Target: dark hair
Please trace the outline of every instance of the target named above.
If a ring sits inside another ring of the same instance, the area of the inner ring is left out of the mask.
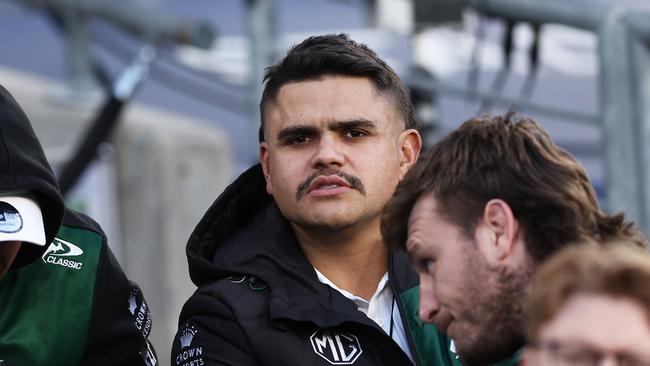
[[[422,157],[399,184],[393,197],[386,207],[382,217],[382,233],[387,244],[404,248],[407,235],[407,222],[409,214],[418,198],[425,194],[433,194],[443,215],[460,227],[468,237],[472,237],[488,201],[497,198],[505,201],[522,227],[528,252],[532,259],[539,262],[568,243],[590,239],[600,241],[616,236],[628,237],[645,247],[645,238],[630,222],[625,222],[623,214],[609,216],[598,207],[597,198],[583,167],[566,151],[554,144],[547,132],[535,120],[518,118],[512,112],[502,117],[485,116],[469,120],[434,146],[428,154]]]
[[[581,294],[600,295],[632,300],[641,306],[649,322],[650,320],[650,258],[647,253],[628,241],[615,241],[603,246],[585,244],[566,248],[543,264],[536,274],[531,296],[528,329],[529,341],[534,344],[538,341],[541,328],[557,314],[573,296]]]
[[[259,131],[259,140],[264,142],[265,108],[274,102],[280,88],[287,83],[318,79],[330,75],[364,77],[371,80],[379,93],[390,96],[394,99],[398,108],[402,115],[407,129],[417,129],[417,123],[413,107],[408,92],[397,74],[366,45],[350,40],[346,34],[326,35],[309,37],[289,50],[284,58],[276,64],[266,68],[264,80],[265,85],[260,104],[261,125]]]

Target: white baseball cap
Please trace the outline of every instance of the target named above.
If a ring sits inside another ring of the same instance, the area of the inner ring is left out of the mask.
[[[38,204],[30,198],[14,196],[0,196],[0,246],[2,241],[20,241],[42,246],[46,245],[46,239],[42,214]]]

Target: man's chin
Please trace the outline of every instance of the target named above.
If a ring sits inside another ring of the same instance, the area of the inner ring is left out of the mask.
[[[340,213],[334,214],[322,214],[314,213],[308,218],[303,217],[303,218],[295,221],[294,223],[306,229],[329,232],[336,231],[342,231],[354,225],[354,221],[340,215]]]
[[[484,340],[479,339],[473,344],[468,344],[461,339],[454,339],[457,353],[464,366],[480,366],[496,364],[505,360],[513,356],[523,345],[523,343],[500,344],[500,345],[493,344],[492,347],[486,344]]]

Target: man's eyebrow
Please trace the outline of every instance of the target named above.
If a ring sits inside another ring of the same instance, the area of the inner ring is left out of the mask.
[[[279,141],[283,141],[290,138],[301,135],[305,135],[312,136],[318,133],[317,128],[307,125],[293,125],[295,126],[290,126],[282,129],[278,132],[277,137]]]
[[[301,135],[313,136],[318,134],[318,128],[311,125],[302,125],[298,124],[281,129],[277,134],[278,141],[282,141]],[[368,130],[376,130],[377,126],[375,122],[364,118],[355,118],[349,120],[337,121],[329,124],[327,128],[334,130],[340,130],[358,128],[362,128]]]
[[[344,129],[361,128],[369,130],[376,130],[377,126],[374,121],[363,118],[357,118],[353,119],[340,121],[335,122],[329,125],[329,128],[332,129],[339,130]]]

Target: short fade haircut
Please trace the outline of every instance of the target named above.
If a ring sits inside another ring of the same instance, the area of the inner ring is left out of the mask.
[[[650,266],[650,258],[645,251],[641,250],[629,241],[620,241],[601,246],[590,244],[574,246],[564,249],[541,266],[536,275],[531,294],[528,330],[528,337],[531,344],[538,343],[541,328],[556,315],[572,296],[580,294],[601,295],[630,300],[641,306],[650,323]]]
[[[425,194],[432,194],[437,201],[440,213],[459,227],[468,238],[473,237],[476,226],[483,216],[485,206],[490,199],[502,199],[509,205],[523,230],[527,252],[534,261],[539,263],[558,249],[572,242],[606,239],[615,236],[627,236],[644,248],[646,239],[629,222],[625,222],[623,214],[609,216],[598,207],[597,198],[583,167],[566,151],[554,144],[547,132],[534,120],[517,117],[513,111],[503,116],[485,116],[468,120],[433,147],[406,175],[386,207],[382,217],[382,234],[387,245],[404,248],[407,237],[408,217],[416,201]]]
[[[281,87],[289,83],[312,80],[317,80],[327,76],[343,76],[368,78],[372,81],[378,93],[393,98],[394,102],[404,121],[406,129],[417,129],[418,126],[413,106],[408,91],[396,73],[366,45],[350,40],[346,34],[332,34],[328,35],[313,36],[290,48],[285,57],[276,64],[266,68],[264,79],[265,85],[260,104],[261,125],[259,131],[259,142],[264,141],[265,109],[274,102]]]

